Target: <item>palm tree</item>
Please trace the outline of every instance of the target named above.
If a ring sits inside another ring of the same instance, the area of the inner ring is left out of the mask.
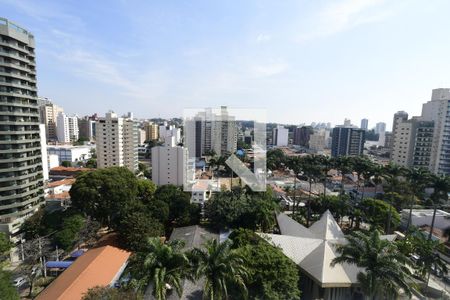
[[[296,201],[297,181],[297,177],[300,173],[302,170],[302,164],[301,160],[297,157],[292,157],[287,161],[287,165],[294,173],[294,182],[293,201],[293,212],[295,212],[296,205]]]
[[[145,251],[136,253],[132,261],[131,271],[141,287],[149,282],[153,284],[153,294],[157,300],[161,300],[166,299],[167,293],[173,288],[180,297],[182,293],[182,285],[181,283],[184,278],[189,278],[188,271],[189,261],[184,253],[180,252],[184,244],[178,241],[165,244],[160,238],[148,238]]]
[[[375,165],[373,168],[372,180],[374,184],[375,188],[375,197],[378,193],[377,189],[378,185],[382,184],[383,180],[384,175],[385,177],[384,168],[380,165]]]
[[[318,166],[318,162],[317,158],[313,155],[309,155],[301,158],[301,163],[303,167],[303,171],[304,175],[308,178],[309,186],[308,200],[307,202],[308,206],[307,215],[307,226],[309,226],[311,214],[311,206],[312,186],[312,182],[319,178],[320,174],[320,170]]]
[[[340,172],[341,176],[340,190],[341,190],[340,194],[344,194],[344,176],[352,171],[352,161],[350,157],[348,156],[340,156],[332,160],[334,168],[335,168]]]
[[[432,186],[434,190],[431,196],[431,199],[433,203],[433,210],[434,208],[430,232],[428,238],[429,239],[431,239],[433,230],[434,228],[435,218],[437,210],[438,204],[444,201],[448,201],[448,195],[450,191],[450,176],[445,175],[435,176],[437,175],[433,176],[432,177]]]
[[[388,193],[389,197],[388,196],[390,206],[389,207],[389,216],[388,214],[386,233],[389,234],[390,230],[391,222],[392,210],[391,212],[392,206],[392,200],[393,196],[392,192],[393,192],[397,191],[399,186],[400,186],[400,178],[406,173],[406,169],[404,167],[394,164],[389,163],[384,169],[385,171],[385,176],[384,176],[387,182],[387,189],[390,193]]]
[[[316,156],[316,161],[319,167],[320,176],[322,180],[324,190],[323,195],[326,196],[326,186],[328,177],[328,173],[332,168],[332,162],[330,158],[324,155],[318,155],[320,156]]]
[[[411,192],[411,197],[409,205],[409,215],[407,224],[406,229],[406,233],[408,234],[409,229],[412,219],[412,211],[415,197],[420,197],[423,193],[426,186],[430,181],[431,175],[428,169],[422,168],[412,168],[407,170],[406,174],[406,178],[408,181],[409,188]]]
[[[428,291],[430,275],[433,270],[438,271],[445,273],[448,271],[445,263],[438,254],[437,252],[440,246],[440,242],[433,240],[425,238],[422,232],[418,232],[416,231],[412,240],[413,248],[414,253],[419,257],[416,263],[420,274],[423,278],[427,275],[426,291]]]
[[[410,272],[406,265],[408,261],[407,257],[400,252],[395,244],[380,238],[380,234],[378,230],[374,230],[368,233],[357,231],[347,237],[348,243],[337,246],[337,250],[340,255],[333,260],[331,264],[333,266],[339,263],[346,263],[358,266],[365,270],[358,273],[357,278],[365,295],[371,299],[382,298],[388,298],[398,295],[400,288],[409,296],[411,296]]]
[[[247,295],[247,289],[245,285],[245,281],[248,275],[242,258],[236,251],[231,249],[231,242],[228,240],[222,243],[215,239],[207,241],[202,249],[194,248],[189,255],[191,258],[194,269],[196,279],[204,278],[205,282],[203,291],[205,299],[214,300],[228,299],[230,285],[239,287],[245,299]]]

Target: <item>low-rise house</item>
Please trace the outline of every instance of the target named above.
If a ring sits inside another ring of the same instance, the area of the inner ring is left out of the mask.
[[[83,295],[91,288],[98,286],[113,286],[119,279],[127,264],[131,253],[122,249],[110,245],[106,245],[89,250],[72,263],[72,264],[45,289],[37,296],[36,300],[77,300],[82,299]]]
[[[421,227],[426,225],[431,226],[433,215],[434,209],[412,209],[411,224],[416,227]],[[435,218],[434,227],[443,230],[450,227],[450,213],[446,212],[442,210],[437,210]],[[401,222],[402,226],[406,226],[409,218],[409,209],[403,209],[401,213]]]
[[[201,248],[207,240],[215,239],[219,240],[220,238],[219,234],[211,231],[203,227],[196,225],[193,226],[191,226],[176,228],[174,229],[170,237],[170,241],[179,240],[184,241],[185,245],[184,246],[184,251],[190,250],[194,248]],[[166,299],[171,300],[199,300],[203,299],[203,288],[204,282],[201,278],[199,281],[193,282],[188,280],[184,280],[182,284],[183,290],[181,297],[178,297],[177,293],[173,293]]]

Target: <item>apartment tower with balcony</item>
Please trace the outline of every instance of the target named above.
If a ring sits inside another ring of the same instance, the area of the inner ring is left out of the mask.
[[[36,81],[35,58],[34,50],[35,44],[33,35],[26,30],[3,18],[0,18],[0,230],[9,234],[15,243],[18,239],[17,235],[23,221],[34,213],[44,201],[42,163]]]

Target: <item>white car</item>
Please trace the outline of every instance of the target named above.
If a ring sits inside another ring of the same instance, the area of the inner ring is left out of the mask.
[[[19,287],[23,285],[26,281],[27,280],[23,277],[19,277],[13,280],[13,284],[15,287]]]

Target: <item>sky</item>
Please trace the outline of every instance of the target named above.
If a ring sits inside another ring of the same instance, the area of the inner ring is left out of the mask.
[[[7,18],[32,32],[36,40],[38,83],[39,95],[51,99],[68,113],[83,115],[95,113],[102,115],[111,109],[120,114],[132,111],[139,118],[164,117],[181,117],[185,108],[217,107],[224,105],[234,108],[266,109],[268,121],[290,124],[320,122],[343,123],[344,118],[350,118],[358,127],[362,118],[369,118],[369,128],[377,122],[386,122],[389,130],[394,112],[404,110],[413,115],[421,114],[421,104],[429,100],[433,88],[450,87],[450,17],[450,1],[384,0],[284,1],[249,0],[131,1],[124,0],[98,1],[79,0],[53,1],[0,0],[0,16]]]

